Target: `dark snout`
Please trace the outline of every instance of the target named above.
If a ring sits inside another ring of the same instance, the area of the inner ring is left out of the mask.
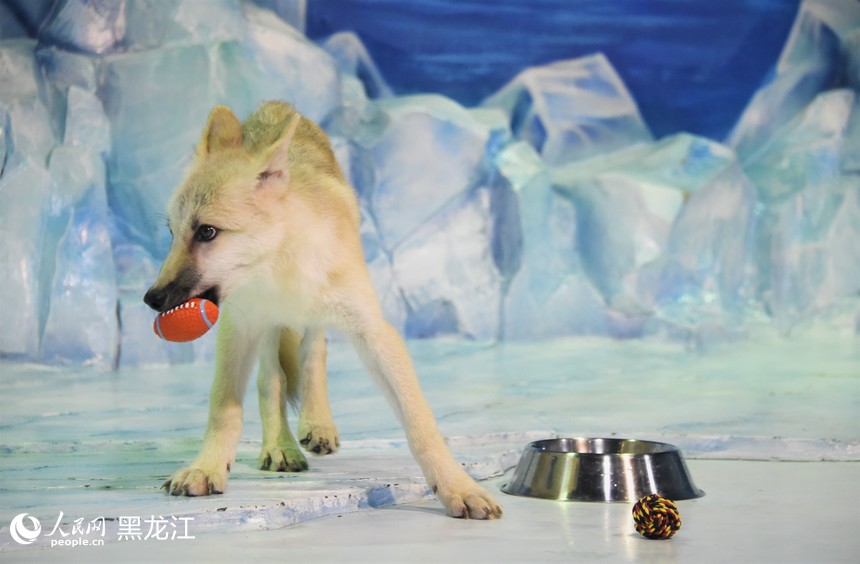
[[[148,290],[144,296],[143,300],[149,307],[157,311],[162,311],[162,307],[166,300],[166,296],[164,291],[153,287]]]
[[[169,310],[177,306],[194,297],[198,297],[206,299],[218,305],[219,301],[219,292],[217,287],[210,288],[198,295],[192,294],[193,286],[172,283],[162,287],[153,287],[148,290],[144,296],[144,302],[153,309],[161,313]]]
[[[169,284],[163,287],[153,287],[148,290],[144,296],[144,302],[153,309],[159,312],[164,312],[184,302],[191,297],[191,287],[180,288],[175,284]]]

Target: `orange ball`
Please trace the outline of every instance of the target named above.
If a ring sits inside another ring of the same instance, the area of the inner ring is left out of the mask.
[[[153,328],[156,334],[163,339],[174,342],[186,342],[194,340],[207,333],[217,321],[219,314],[219,310],[216,304],[209,300],[198,298],[193,298],[170,310],[159,315],[154,321]]]

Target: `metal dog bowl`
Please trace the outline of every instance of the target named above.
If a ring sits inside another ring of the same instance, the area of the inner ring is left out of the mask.
[[[683,500],[701,497],[705,494],[695,486],[678,447],[664,443],[623,439],[576,438],[565,438],[537,441],[527,445],[514,472],[512,480],[501,488],[504,493],[555,500],[621,502],[636,501],[647,495],[655,493],[672,500]]]

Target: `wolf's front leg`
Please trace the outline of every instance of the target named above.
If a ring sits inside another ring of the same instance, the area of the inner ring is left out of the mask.
[[[163,486],[170,494],[193,496],[221,493],[225,490],[230,470],[233,463],[242,428],[243,400],[248,379],[259,343],[259,334],[236,326],[228,309],[223,308],[217,340],[216,371],[210,394],[209,416],[202,449],[192,464],[173,475]]]
[[[486,490],[476,483],[454,459],[437,428],[432,412],[421,391],[405,343],[393,327],[381,318],[353,336],[356,347],[366,366],[380,384],[404,427],[409,445],[428,483],[446,508],[449,515],[454,517],[478,519],[493,519],[501,516],[502,508]]]

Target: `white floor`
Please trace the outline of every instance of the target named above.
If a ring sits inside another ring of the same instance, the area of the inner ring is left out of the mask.
[[[226,494],[195,499],[166,497],[157,487],[171,472],[192,459],[204,426],[210,366],[126,370],[116,373],[0,364],[0,560],[5,562],[56,561],[234,561],[240,558],[295,558],[304,561],[535,561],[570,560],[718,562],[857,562],[860,542],[860,342],[856,337],[809,334],[791,339],[761,338],[695,354],[670,344],[577,339],[540,344],[482,345],[434,341],[410,343],[425,390],[455,455],[497,492],[527,441],[556,436],[614,436],[664,440],[681,446],[703,498],[679,502],[683,529],[670,541],[648,541],[634,532],[629,504],[562,503],[498,495],[506,514],[499,522],[468,522],[446,518],[424,485],[393,417],[349,351],[335,344],[330,354],[331,400],[344,443],[340,453],[311,459],[312,471],[298,475],[265,473],[254,469],[260,434],[254,389],[249,390],[244,437]],[[43,527],[40,536],[28,547],[14,541],[8,531],[13,517],[23,513],[36,517]],[[120,518],[141,517],[141,540],[120,541]],[[51,547],[52,541],[104,540],[104,546]],[[104,534],[84,528],[105,516]]]

